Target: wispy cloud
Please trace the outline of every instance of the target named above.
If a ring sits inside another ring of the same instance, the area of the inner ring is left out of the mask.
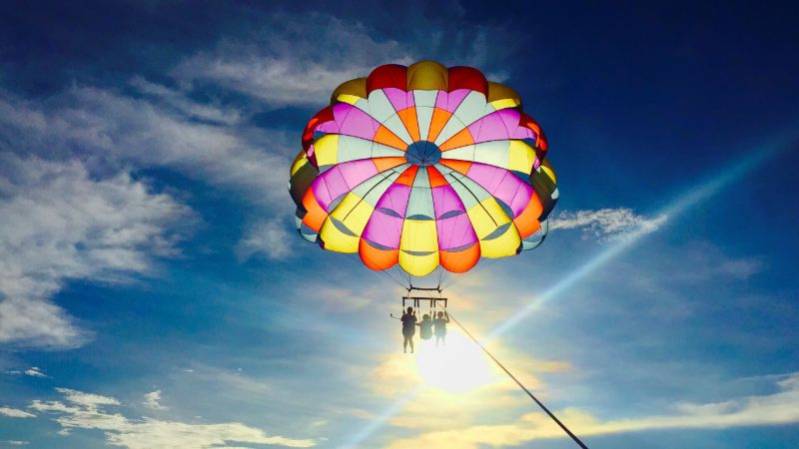
[[[727,260],[718,267],[718,272],[740,279],[747,279],[760,272],[764,269],[764,262],[758,258],[743,258],[741,259],[735,259]]]
[[[43,378],[48,377],[40,368],[33,366],[24,371],[24,373],[26,376]]]
[[[288,161],[298,145],[297,137],[277,130],[265,130],[230,119],[214,120],[197,120],[198,115],[207,118],[211,116],[230,117],[240,113],[236,110],[190,101],[183,92],[134,78],[133,88],[145,90],[143,95],[127,95],[117,90],[77,86],[45,100],[26,100],[10,95],[0,95],[0,127],[9,143],[0,143],[0,147],[19,153],[32,153],[44,158],[65,157],[80,155],[99,166],[147,168],[160,167],[178,171],[192,179],[241,193],[250,201],[261,204],[284,204],[288,179]],[[172,106],[177,100],[182,104],[178,107]]]
[[[684,241],[660,250],[661,257],[654,257],[636,261],[634,265],[624,269],[625,275],[637,283],[647,283],[649,287],[655,287],[654,283],[659,284],[659,288],[672,291],[677,283],[685,283],[697,285],[711,281],[745,281],[763,272],[769,268],[765,258],[757,254],[743,255],[732,255],[727,248],[718,246],[711,241],[693,238],[689,238]],[[690,266],[690,271],[684,268]]]
[[[276,107],[289,105],[319,107],[325,104],[333,89],[342,82],[367,75],[376,66],[389,63],[409,64],[423,58],[443,57],[459,64],[473,64],[487,70],[494,69],[490,62],[499,53],[496,49],[511,46],[513,41],[501,27],[478,27],[477,31],[457,29],[446,30],[444,24],[431,25],[428,18],[420,15],[413,20],[416,30],[427,30],[419,35],[404,33],[402,41],[389,38],[377,39],[374,32],[363,24],[320,13],[303,13],[301,18],[285,14],[276,14],[258,31],[241,40],[224,39],[213,49],[199,52],[182,62],[172,71],[172,75],[186,82],[210,83],[242,93]],[[504,74],[495,70],[488,75],[494,80],[500,81]]]
[[[138,75],[132,78],[129,84],[150,101],[166,111],[171,110],[178,115],[182,115],[188,118],[196,119],[213,123],[233,126],[241,123],[244,118],[244,112],[238,109],[227,107],[217,102],[205,104],[192,100],[184,90],[169,87],[149,81]]]
[[[409,63],[412,56],[396,41],[376,42],[363,26],[354,26],[337,18],[315,14],[306,16],[302,22],[291,20],[278,20],[261,35],[255,37],[256,41],[238,42],[224,41],[214,50],[201,52],[189,58],[178,66],[173,72],[176,77],[189,81],[209,81],[232,90],[238,91],[276,106],[295,105],[311,106],[324,104],[334,88],[344,81],[366,75],[373,66],[389,62]],[[319,44],[336,42],[322,52],[318,51]],[[340,64],[340,58],[347,58],[349,64]],[[316,29],[317,33],[307,33],[308,28]]]
[[[0,342],[15,342],[19,344],[52,347],[73,347],[84,343],[90,335],[77,327],[71,318],[49,299],[69,279],[90,279],[113,283],[127,280],[129,275],[150,274],[155,258],[172,256],[177,253],[176,244],[181,237],[175,228],[186,230],[185,221],[192,221],[192,211],[167,194],[155,193],[142,181],[133,179],[126,171],[108,177],[94,178],[83,163],[75,160],[62,162],[46,161],[36,157],[22,158],[7,153],[0,156],[3,168],[0,172],[0,215],[2,222],[0,234],[0,293],[4,298],[0,303]],[[36,376],[40,371],[31,369],[26,374]]]
[[[255,255],[260,255],[273,260],[288,258],[292,254],[291,247],[292,243],[296,238],[294,232],[290,232],[287,225],[284,220],[277,218],[260,221],[250,226],[236,248],[236,255],[241,260],[245,260]]]
[[[97,394],[89,393],[67,388],[57,388],[56,391],[62,394],[68,402],[86,408],[97,408],[98,406],[109,405],[120,405],[119,401],[112,397]]]
[[[37,416],[33,414],[20,409],[13,408],[4,406],[0,406],[0,415],[2,415],[11,418],[34,418]]]
[[[616,239],[628,236],[647,234],[656,231],[665,223],[667,216],[661,215],[650,217],[637,214],[631,209],[627,208],[603,208],[605,209],[591,210],[565,211],[557,214],[550,220],[550,230],[567,229],[579,229],[583,231],[584,236],[602,239]]]
[[[208,383],[208,385],[222,385],[229,395],[238,394],[252,398],[259,398],[272,391],[273,387],[267,379],[260,378],[249,376],[243,373],[241,369],[224,369],[216,367],[204,365],[195,365],[191,368],[182,370],[181,378],[188,375],[195,379]]]
[[[130,449],[175,449],[188,447],[202,449],[225,447],[232,447],[236,444],[271,445],[289,447],[310,447],[315,445],[315,441],[307,439],[297,439],[268,434],[262,430],[236,422],[209,424],[161,420],[149,418],[133,419],[127,417],[118,411],[106,411],[108,407],[122,406],[120,402],[114,398],[61,388],[56,390],[64,396],[64,401],[46,401],[36,400],[31,403],[30,408],[39,412],[57,415],[55,420],[62,428],[62,435],[68,435],[73,431],[83,429],[95,429],[103,432],[109,445],[118,446]]]

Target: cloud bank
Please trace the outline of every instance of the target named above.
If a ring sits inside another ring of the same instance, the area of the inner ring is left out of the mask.
[[[674,406],[675,414],[603,421],[580,409],[566,409],[556,413],[576,434],[582,436],[603,435],[669,429],[706,429],[789,424],[799,422],[799,373],[793,373],[781,377],[774,386],[777,390],[771,394],[743,397],[715,403],[679,403]],[[425,432],[416,437],[395,439],[387,445],[387,449],[409,449],[423,447],[446,447],[450,449],[475,449],[494,447],[516,446],[538,440],[566,437],[561,430],[542,413],[529,413],[519,417],[513,422],[506,424],[470,426],[443,431]]]
[[[301,448],[315,446],[315,441],[307,439],[297,439],[268,434],[262,430],[237,422],[214,424],[202,424],[160,420],[146,417],[139,419],[131,419],[117,411],[107,411],[108,407],[117,407],[122,405],[117,399],[110,397],[58,387],[57,392],[63,396],[64,401],[48,401],[34,400],[29,407],[41,413],[56,415],[55,421],[61,426],[61,434],[66,435],[76,430],[85,429],[101,430],[104,434],[107,444],[132,449],[181,449],[185,448],[202,449],[233,447],[239,444],[270,445]]]

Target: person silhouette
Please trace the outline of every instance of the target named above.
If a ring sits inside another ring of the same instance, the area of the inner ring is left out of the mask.
[[[420,338],[423,340],[428,340],[432,338],[433,332],[433,321],[429,314],[423,314],[422,321],[418,324],[420,328]]]
[[[447,324],[450,320],[448,314],[445,312],[438,312],[436,318],[433,322],[434,327],[435,331],[436,341],[436,347],[441,343],[445,345],[446,343]]]
[[[404,338],[403,345],[403,352],[406,353],[409,345],[412,354],[414,351],[414,345],[413,338],[415,334],[415,330],[417,323],[417,319],[414,311],[412,307],[408,307],[400,319],[402,323],[402,333]]]

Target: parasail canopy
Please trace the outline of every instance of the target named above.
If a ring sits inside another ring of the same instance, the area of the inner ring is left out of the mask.
[[[479,70],[469,67],[445,67],[435,61],[422,61],[407,67],[393,64],[376,67],[368,77],[346,81],[333,92],[330,105],[311,117],[302,135],[302,149],[291,166],[290,192],[297,206],[296,214],[299,233],[307,240],[319,243],[325,250],[358,254],[365,265],[374,270],[385,270],[397,265],[413,276],[425,276],[440,266],[451,272],[466,272],[482,258],[503,258],[538,246],[546,235],[546,219],[558,197],[555,173],[547,161],[547,141],[538,123],[522,111],[520,96],[507,86],[487,81]]]

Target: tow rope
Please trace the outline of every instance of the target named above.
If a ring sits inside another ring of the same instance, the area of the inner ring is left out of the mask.
[[[449,316],[454,323],[494,362],[548,415],[575,443],[583,449],[589,449],[587,445],[585,444],[562,422],[520,381],[491,353],[450,313]]]

